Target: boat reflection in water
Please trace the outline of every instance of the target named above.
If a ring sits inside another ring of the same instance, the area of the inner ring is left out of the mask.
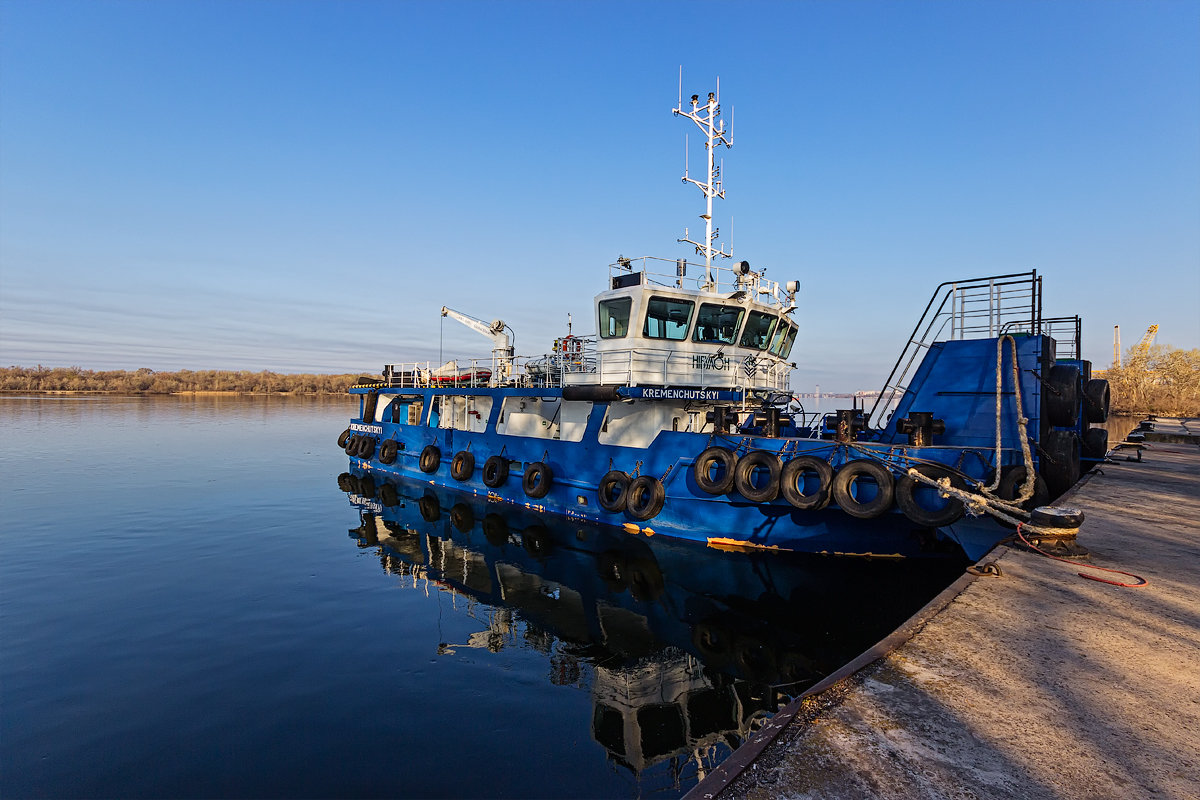
[[[442,643],[440,653],[468,647],[497,651],[510,646],[531,646],[549,655],[551,682],[590,688],[593,705],[591,736],[635,775],[665,761],[677,785],[684,771],[701,778],[787,701],[885,636],[961,573],[965,558],[870,559],[763,552],[721,551],[685,540],[637,535],[560,518],[423,483],[377,482],[371,475],[343,473],[338,484],[361,514],[361,525],[350,532],[362,547],[377,548],[385,572],[413,577],[405,585],[444,590],[491,606],[483,629],[461,644]]]

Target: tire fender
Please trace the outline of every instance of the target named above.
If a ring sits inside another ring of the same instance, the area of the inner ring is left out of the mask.
[[[849,515],[861,519],[870,519],[880,516],[891,507],[894,497],[894,481],[889,470],[879,462],[871,459],[856,459],[846,463],[836,472],[832,485],[832,495],[838,506]],[[859,479],[864,477],[874,481],[879,490],[871,500],[861,501],[856,498],[854,491]]]
[[[828,505],[834,472],[828,462],[814,456],[799,456],[788,461],[783,467],[780,479],[780,493],[794,507],[803,510],[818,510]],[[819,486],[814,491],[806,493],[803,490],[806,482],[805,477],[814,473],[817,477]]]

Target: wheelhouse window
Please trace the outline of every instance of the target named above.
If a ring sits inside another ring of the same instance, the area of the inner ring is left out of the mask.
[[[685,339],[695,307],[693,301],[653,296],[648,301],[643,333],[646,338],[680,341]]]
[[[601,338],[624,338],[628,333],[632,301],[631,297],[620,297],[599,302],[599,333]]]
[[[702,303],[699,309],[693,340],[697,342],[727,344],[733,344],[739,327],[745,312],[743,308],[709,303]]]
[[[769,349],[770,353],[781,358],[787,358],[796,337],[797,327],[784,320],[777,327],[772,337]]]
[[[778,322],[778,317],[764,312],[755,311],[750,313],[743,333],[740,340],[740,346],[766,350]]]
[[[794,325],[791,326],[782,348],[780,355],[781,358],[786,359],[789,357],[798,333],[798,327]]]

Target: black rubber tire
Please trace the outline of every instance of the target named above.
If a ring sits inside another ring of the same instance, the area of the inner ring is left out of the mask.
[[[468,533],[475,527],[475,518],[472,509],[464,503],[457,503],[450,509],[450,520],[452,525],[459,531],[463,533]]]
[[[1001,471],[1001,478],[996,493],[1002,499],[1010,502],[1015,499],[1024,483],[1026,475],[1025,466],[1017,464],[1003,467]],[[1020,507],[1028,511],[1048,503],[1050,499],[1049,489],[1043,476],[1039,474],[1035,479],[1033,495],[1023,503]]]
[[[399,445],[395,440],[389,439],[381,443],[379,451],[379,459],[381,463],[389,465],[395,463],[399,450]]]
[[[1086,421],[1090,423],[1103,423],[1107,421],[1110,409],[1110,389],[1108,381],[1104,379],[1091,379],[1084,384],[1083,399]]]
[[[911,477],[907,473],[896,479],[895,492],[895,503],[906,517],[915,524],[927,528],[938,528],[948,526],[959,520],[965,514],[965,507],[961,500],[953,496],[944,499],[937,490]],[[923,475],[937,481],[948,478],[952,487],[961,490],[967,490],[967,484],[961,475],[949,468],[935,465],[917,465],[916,470]],[[920,501],[924,497],[930,497],[934,503],[940,504],[939,508],[929,509]]]
[[[626,568],[631,596],[636,600],[642,602],[653,602],[660,597],[665,587],[665,583],[660,567],[653,558],[635,558],[628,561]]]
[[[493,546],[501,546],[507,543],[509,536],[509,530],[507,522],[503,516],[495,513],[486,514],[482,522],[482,528],[486,541]]]
[[[422,449],[419,459],[419,467],[421,471],[427,474],[432,474],[437,472],[441,464],[441,450],[434,445],[429,445]]]
[[[549,554],[553,546],[553,538],[547,528],[539,524],[535,524],[525,529],[522,533],[522,543],[526,551],[536,557],[543,557]]]
[[[630,516],[641,521],[649,520],[658,514],[663,508],[665,501],[665,490],[661,482],[653,476],[643,475],[630,482],[626,498],[626,509]]]
[[[1080,476],[1080,466],[1081,444],[1078,434],[1073,431],[1051,430],[1042,444],[1045,454],[1042,459],[1040,470],[1050,491],[1051,498],[1056,498],[1066,491],[1078,481]]]
[[[390,483],[385,483],[379,490],[379,497],[384,506],[389,507],[393,507],[399,504],[399,497],[396,487]]]
[[[709,659],[727,657],[732,647],[733,635],[726,627],[718,624],[702,622],[695,625],[692,630],[692,642],[703,656]]]
[[[540,461],[530,463],[527,467],[522,479],[522,487],[525,494],[529,497],[536,499],[544,498],[548,494],[553,482],[553,470],[546,464]]]
[[[1092,428],[1084,432],[1081,442],[1081,458],[1094,460],[1084,466],[1089,470],[1095,466],[1095,462],[1104,459],[1108,451],[1108,431],[1102,428]]]
[[[894,497],[894,481],[888,469],[879,462],[868,459],[857,459],[846,463],[836,472],[832,485],[833,499],[843,511],[853,517],[861,519],[870,519],[880,516],[891,507]],[[859,479],[865,477],[873,480],[878,488],[875,497],[865,503],[855,498],[854,489]]]
[[[498,488],[506,483],[509,476],[510,467],[507,459],[499,455],[494,455],[485,460],[482,470],[482,479],[485,485],[491,488]]]
[[[456,453],[451,462],[451,476],[456,480],[461,482],[469,480],[473,476],[475,460],[473,454],[469,451],[464,450]]]
[[[779,495],[780,479],[782,464],[777,454],[756,449],[739,459],[734,470],[734,486],[741,495],[752,502],[764,503],[774,501]],[[766,479],[760,487],[754,484],[754,475],[761,470],[766,470]]]
[[[619,552],[615,550],[606,550],[598,556],[596,567],[598,575],[610,593],[617,594],[629,588],[629,580],[627,574],[627,563],[625,557]]]
[[[430,494],[424,494],[418,501],[418,510],[423,520],[430,523],[438,521],[441,515],[440,510],[440,505],[436,497]]]
[[[812,456],[800,456],[790,460],[783,466],[779,481],[781,494],[793,507],[803,510],[818,510],[826,506],[830,499],[830,491],[834,474],[832,467],[825,460]],[[814,492],[804,493],[805,476],[814,472],[818,479],[819,485]]]
[[[621,470],[611,470],[604,475],[598,483],[597,494],[598,505],[604,510],[613,513],[618,513],[624,511],[627,505],[629,488],[631,481],[630,475]]]
[[[767,645],[756,636],[746,635],[740,635],[736,637],[733,649],[733,661],[745,677],[755,682],[771,682],[776,676],[775,650]]]
[[[352,457],[356,456],[361,437],[357,434],[353,434],[346,442],[343,448],[347,454]]]
[[[344,449],[347,443],[352,436],[352,431],[348,428],[340,435],[337,441],[338,447]]]
[[[1077,425],[1080,403],[1081,380],[1079,367],[1072,365],[1058,364],[1050,368],[1044,386],[1047,417],[1050,426],[1071,427]]]
[[[693,476],[699,488],[709,494],[720,495],[728,493],[734,484],[734,471],[738,460],[736,455],[729,448],[715,446],[708,448],[700,453],[695,460],[693,467]],[[721,471],[721,478],[711,478],[711,472],[715,466]]]
[[[367,436],[363,436],[360,440],[357,456],[362,459],[367,460],[371,460],[376,448],[376,441],[373,437]]]

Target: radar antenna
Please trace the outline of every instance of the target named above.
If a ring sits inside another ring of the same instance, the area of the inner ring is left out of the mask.
[[[676,241],[694,245],[697,253],[705,257],[705,289],[710,290],[715,287],[712,266],[714,257],[731,258],[733,253],[726,253],[723,245],[719,248],[715,247],[715,242],[719,235],[719,229],[713,229],[713,198],[724,198],[721,177],[721,165],[716,162],[714,152],[717,145],[732,147],[732,131],[726,132],[719,102],[719,77],[716,91],[708,94],[707,101],[701,103],[699,94],[690,97],[691,110],[684,109],[682,93],[682,68],[680,68],[680,86],[679,101],[672,114],[691,119],[704,135],[707,158],[706,178],[704,182],[690,177],[687,147],[685,139],[685,172],[681,180],[699,187],[706,201],[705,213],[700,216],[705,222],[705,235],[702,242],[693,241],[685,227],[685,237]]]

